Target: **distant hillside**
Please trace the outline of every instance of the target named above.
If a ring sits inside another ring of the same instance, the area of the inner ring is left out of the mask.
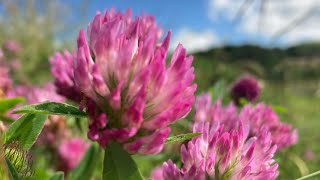
[[[290,81],[298,79],[302,80],[305,79],[320,79],[320,43],[309,43],[295,46],[286,49],[276,48],[265,48],[253,45],[231,46],[220,47],[212,49],[206,52],[196,53],[194,54],[195,58],[194,63],[196,67],[197,80],[200,81],[205,81],[199,79],[204,78],[208,80],[203,84],[204,88],[209,84],[219,79],[223,78],[227,80],[232,80],[240,74],[247,73],[254,74],[261,78],[275,80],[286,80]],[[200,83],[201,88],[201,82]]]

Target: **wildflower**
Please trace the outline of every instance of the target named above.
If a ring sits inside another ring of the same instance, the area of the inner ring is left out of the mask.
[[[205,93],[200,96],[198,96],[195,102],[195,107],[196,111],[193,119],[195,120],[193,121],[205,121],[210,118],[211,120],[211,117],[207,117],[211,115],[212,104],[211,103],[211,97],[209,93]]]
[[[13,62],[10,63],[10,67],[14,70],[20,70],[22,66],[22,65],[19,59],[13,59],[11,61]]]
[[[3,45],[4,49],[5,49],[11,53],[18,53],[21,49],[21,47],[19,43],[13,40],[8,40],[6,41],[5,41]]]
[[[187,146],[183,145],[181,149],[181,160],[184,165],[180,168],[170,160],[162,165],[162,179],[170,180],[183,179],[199,180],[206,179],[235,179],[239,180],[244,179],[275,179],[278,174],[278,164],[274,163],[273,155],[276,150],[276,146],[272,146],[271,141],[271,135],[266,131],[262,132],[259,137],[252,137],[248,139],[243,131],[244,130],[241,124],[239,125],[238,129],[233,129],[230,131],[225,131],[223,125],[217,125],[220,123],[197,122],[193,128],[193,132],[201,132],[202,134],[198,137],[192,139]],[[157,169],[156,175],[161,174],[161,169]]]
[[[46,119],[45,125],[36,142],[37,147],[38,146],[42,146],[53,149],[56,149],[62,141],[70,136],[71,136],[64,117],[63,116],[53,115],[49,115],[47,121]]]
[[[235,103],[239,105],[241,104],[241,99],[243,98],[248,101],[250,102],[254,101],[259,97],[261,89],[261,87],[258,81],[255,77],[249,75],[245,75],[247,76],[240,77],[233,85],[231,89],[231,96]]]
[[[272,108],[262,103],[253,106],[249,104],[243,107],[239,114],[235,105],[231,103],[227,107],[223,107],[220,100],[219,100],[212,104],[210,96],[211,95],[205,94],[198,97],[195,104],[195,111],[194,122],[218,122],[224,125],[225,129],[229,130],[233,129],[238,126],[240,121],[244,123],[244,127],[249,130],[247,130],[249,137],[258,136],[266,128],[271,134],[272,143],[276,145],[280,149],[291,146],[297,142],[297,132],[290,124],[284,123],[280,121],[278,116],[272,109]]]
[[[63,102],[65,101],[65,98],[59,95],[55,92],[55,87],[52,83],[48,83],[41,87],[29,86],[21,85],[17,86],[10,92],[10,96],[20,96],[25,97],[28,104],[34,104],[46,101]]]
[[[311,148],[306,148],[304,151],[303,155],[305,159],[310,161],[315,160],[316,156],[314,152],[314,150],[313,152]]]
[[[164,180],[163,174],[163,170],[162,166],[157,166],[159,167],[154,168],[151,173],[151,179],[154,180]]]
[[[170,130],[167,126],[175,121],[184,117],[188,114],[192,107],[196,85],[192,84],[194,76],[191,56],[186,57],[186,50],[179,44],[174,52],[170,64],[166,66],[166,57],[169,45],[170,31],[160,44],[159,39],[161,31],[157,26],[153,17],[143,15],[135,19],[131,18],[131,11],[123,13],[112,10],[102,14],[98,13],[88,27],[88,33],[89,41],[87,42],[84,31],[80,31],[78,39],[78,46],[76,62],[74,64],[74,76],[76,85],[84,95],[85,104],[89,117],[89,129],[88,136],[91,140],[98,141],[102,147],[106,147],[109,141],[115,141],[122,144],[125,149],[130,153],[153,154],[161,151],[166,138]]]
[[[78,165],[89,146],[89,144],[88,144],[81,139],[79,138],[71,138],[73,139],[66,140],[60,144],[59,148],[58,148],[59,168],[61,170],[65,172],[67,172],[74,168]]]
[[[2,49],[0,47],[0,61],[2,61],[4,57],[4,54]]]
[[[68,99],[78,103],[80,103],[82,96],[81,98],[81,93],[77,87],[76,86],[74,81],[73,62],[75,61],[76,55],[75,53],[71,53],[66,50],[65,50],[63,54],[57,52],[52,56],[49,59],[51,66],[51,72],[55,80],[54,84],[55,84],[57,91],[57,93],[67,98]]]
[[[12,87],[12,82],[9,76],[9,68],[5,67],[4,65],[0,65],[0,99],[6,97],[8,92]]]
[[[34,104],[46,101],[63,102],[65,101],[64,97],[58,95],[55,91],[55,86],[51,83],[46,83],[43,87],[39,87],[27,86],[21,85],[16,87],[8,93],[8,97],[13,97],[20,96],[25,98],[28,104]],[[68,136],[68,130],[65,123],[65,118],[61,116],[57,115],[50,115],[46,121],[42,132],[37,140],[36,145],[43,145],[48,147],[55,148],[59,144],[61,140]],[[8,115],[12,118],[16,118],[20,115],[13,114]]]
[[[224,125],[227,129],[230,129],[235,127],[239,125],[238,124],[239,120],[236,106],[232,103],[225,107],[223,107],[220,99],[219,99],[213,104],[212,105],[211,97],[209,93],[205,93],[197,97],[195,104],[195,114],[193,120],[196,122],[219,122]]]
[[[252,136],[259,134],[262,128],[267,128],[270,132],[272,135],[272,142],[277,145],[278,149],[280,149],[291,146],[291,145],[296,144],[298,136],[297,134],[297,130],[292,127],[292,125],[286,123],[282,123],[279,119],[278,115],[272,109],[272,108],[262,103],[259,103],[261,104],[257,104],[254,108],[252,105],[246,105],[242,110],[239,115],[239,118],[244,120],[249,126],[250,130],[249,135]]]

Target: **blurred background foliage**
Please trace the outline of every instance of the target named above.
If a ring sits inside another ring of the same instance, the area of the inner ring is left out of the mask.
[[[283,121],[292,123],[299,131],[299,141],[297,145],[278,154],[276,158],[280,165],[280,179],[293,179],[320,169],[320,133],[318,133],[320,124],[320,43],[315,43],[302,44],[286,48],[267,48],[254,45],[229,45],[213,48],[204,52],[194,53],[194,65],[198,87],[197,94],[207,91],[219,80],[224,80],[226,85],[224,89],[225,98],[228,98],[229,84],[242,74],[253,74],[262,82],[263,86],[262,94],[259,100],[271,105],[283,107],[285,111],[279,113]],[[48,58],[55,50],[70,49],[75,48],[75,36],[84,23],[81,19],[81,15],[86,16],[85,7],[88,1],[79,1],[72,10],[68,7],[56,1],[50,1],[32,0],[28,1],[20,0],[0,0],[0,43],[2,47],[7,40],[14,40],[22,47],[14,56],[3,48],[5,59],[10,63],[14,60],[18,60],[21,65],[11,72],[15,82],[29,84],[42,84],[51,79]],[[170,158],[178,159],[179,145],[169,145],[165,151],[171,153],[153,156],[135,157],[145,175],[156,165]],[[187,121],[181,121],[174,126],[172,135],[180,132],[185,132],[188,127]],[[75,11],[81,12],[78,17],[79,21],[73,21],[70,14]]]
[[[8,40],[14,40],[22,47],[16,56],[20,63],[22,68],[13,73],[14,80],[29,84],[42,83],[50,79],[48,57],[52,55],[55,50],[70,49],[74,47],[74,43],[76,32],[79,30],[83,23],[82,21],[74,21],[73,19],[72,12],[83,12],[77,14],[79,19],[86,15],[85,10],[88,1],[82,0],[71,8],[67,6],[60,1],[24,0],[1,0],[0,3],[0,42],[2,45]],[[10,53],[4,54],[10,57]],[[13,59],[7,58],[8,61]]]

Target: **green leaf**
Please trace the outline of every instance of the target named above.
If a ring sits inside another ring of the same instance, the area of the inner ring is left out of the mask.
[[[59,171],[60,172],[57,172],[52,176],[48,179],[50,180],[63,180],[64,178],[64,173]]]
[[[277,105],[273,105],[272,108],[273,110],[280,114],[284,114],[288,113],[288,111],[285,107]]]
[[[24,100],[24,99],[20,97],[15,97],[17,98],[1,99],[0,100],[0,113],[3,113],[9,110],[18,104],[25,101]]]
[[[10,161],[11,160],[9,160],[6,158],[7,165],[10,177],[12,178],[10,179],[16,180],[20,180],[19,176],[16,170]]]
[[[136,164],[132,158],[130,154],[123,150],[121,146],[117,143],[113,142],[106,148],[105,153],[104,161],[103,174],[103,180],[143,180],[143,178]]]
[[[239,102],[240,106],[244,106],[250,103],[249,102],[246,98],[240,98]]]
[[[81,121],[81,118],[75,118],[75,122],[76,126],[81,133],[83,133],[83,129],[81,123],[82,122],[84,121]]]
[[[192,133],[182,134],[175,136],[167,138],[166,142],[164,143],[167,144],[171,144],[179,141],[183,141],[191,139],[194,137],[198,136],[202,133],[199,132],[195,132],[197,133]]]
[[[85,179],[90,179],[95,169],[96,165],[99,160],[100,157],[99,154],[100,153],[99,148],[100,147],[95,144],[92,144],[85,154],[78,166],[74,169],[72,170],[70,175],[68,179],[72,180]]]
[[[6,139],[6,133],[1,133],[1,142],[0,143],[3,144],[5,143]],[[0,155],[0,157],[1,157],[1,156]]]
[[[76,107],[68,104],[53,102],[42,102],[44,103],[29,105],[17,109],[12,113],[30,113],[47,114],[66,115],[70,116],[81,117],[86,117],[86,113],[81,111]]]
[[[19,141],[22,147],[27,150],[33,145],[42,130],[43,127],[46,119],[47,119],[47,115],[39,114],[26,114],[21,117],[15,121],[15,122],[10,125],[6,133],[6,138],[5,143],[9,143],[14,140]]]
[[[225,81],[223,80],[219,80],[219,81],[215,83],[215,85],[211,88],[210,88],[209,92],[210,92],[212,97],[212,101],[214,102],[219,98],[221,98],[222,99],[224,95],[225,91]]]
[[[10,124],[15,121],[9,117],[8,117],[4,115],[0,114],[0,121],[2,121],[6,123]]]

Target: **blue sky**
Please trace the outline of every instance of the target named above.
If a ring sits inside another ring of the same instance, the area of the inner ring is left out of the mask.
[[[155,16],[157,20],[162,26],[164,29],[168,29],[177,30],[186,26],[191,26],[196,29],[206,28],[210,21],[207,17],[205,10],[207,5],[207,0],[203,0],[195,1],[191,0],[181,1],[164,0],[160,1],[154,0],[131,0],[127,1],[123,0],[115,0],[111,1],[101,0],[94,0],[90,2],[89,13],[93,17],[95,13],[98,10],[102,11],[111,7],[114,7],[118,10],[124,11],[130,7],[135,15],[139,15],[143,12],[150,14]]]
[[[88,23],[94,16],[96,11],[103,11],[114,7],[118,10],[124,11],[128,8],[131,8],[135,16],[139,15],[142,12],[156,16],[157,21],[165,31],[172,30],[173,36],[172,41],[173,47],[180,42],[185,46],[192,51],[203,51],[213,46],[220,46],[226,44],[242,44],[246,43],[257,44],[265,46],[288,46],[305,41],[315,41],[320,39],[320,33],[318,33],[319,26],[317,22],[320,22],[320,14],[317,12],[289,32],[278,38],[273,38],[275,34],[288,25],[288,24],[301,16],[316,4],[320,4],[320,0],[291,0],[285,1],[269,0],[264,11],[263,16],[259,16],[259,11],[261,0],[254,0],[240,21],[236,15],[244,0],[161,0],[107,0],[90,0],[86,9],[87,13],[84,22]],[[77,0],[70,0],[68,4],[72,7]],[[239,21],[234,22],[237,17]]]

